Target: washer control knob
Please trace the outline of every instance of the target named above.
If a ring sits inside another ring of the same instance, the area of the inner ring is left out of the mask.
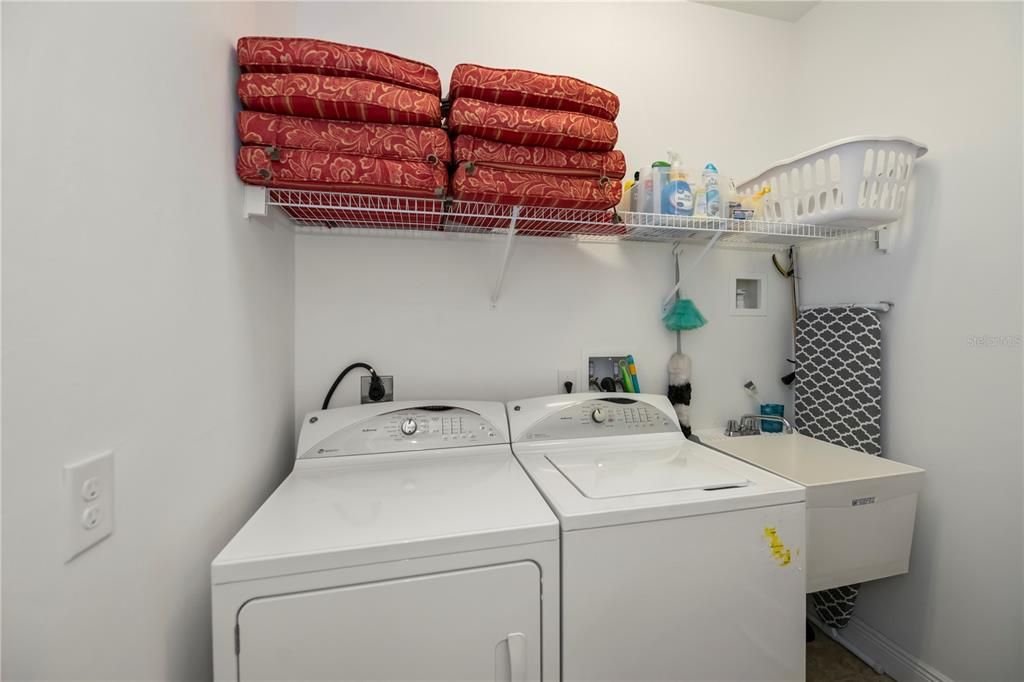
[[[600,424],[604,422],[606,418],[604,411],[600,408],[596,408],[592,411],[591,416],[594,423]]]
[[[402,421],[400,428],[403,435],[410,436],[416,433],[417,429],[417,422],[412,418],[407,418]]]

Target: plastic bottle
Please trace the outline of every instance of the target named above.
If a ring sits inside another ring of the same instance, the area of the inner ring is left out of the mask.
[[[671,171],[670,164],[665,161],[656,161],[651,164],[652,188],[652,212],[659,213],[666,213],[663,196],[666,188],[670,183]]]
[[[706,204],[707,206],[706,215],[710,217],[721,217],[721,199],[719,189],[719,176],[717,168],[712,163],[708,163],[704,168],[702,175],[702,183],[706,190]]]
[[[695,191],[695,202],[694,215],[703,217],[708,215],[707,190],[704,185],[699,185]]]
[[[633,179],[628,179],[623,182],[622,191],[620,201],[616,208],[621,212],[630,210],[630,190],[633,184]]]
[[[694,197],[693,190],[687,180],[678,155],[673,152],[669,152],[669,157],[672,161],[670,168],[666,168],[668,181],[663,187],[661,193],[661,213],[677,215],[690,216],[694,215]]]
[[[662,180],[658,177],[657,169],[669,165],[663,161],[656,161],[648,167],[640,171],[640,211],[644,213],[657,213],[660,208],[660,197],[662,197]]]

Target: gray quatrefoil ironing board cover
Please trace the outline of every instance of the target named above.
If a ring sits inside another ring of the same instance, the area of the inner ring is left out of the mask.
[[[881,327],[876,313],[862,306],[815,308],[801,313],[796,327],[796,375],[794,405],[794,425],[800,433],[837,445],[874,455],[881,454]],[[817,592],[811,596],[819,618],[830,627],[843,628],[850,622],[860,585],[851,585]]]

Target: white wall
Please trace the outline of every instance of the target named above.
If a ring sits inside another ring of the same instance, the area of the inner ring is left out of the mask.
[[[805,302],[894,299],[898,306],[886,319],[886,453],[928,469],[910,575],[867,585],[857,613],[905,648],[957,679],[1021,679],[1021,348],[972,348],[969,336],[1021,334],[1021,158],[1021,7],[1013,5],[822,3],[795,25],[698,5],[308,4],[283,8],[270,5],[4,5],[3,310],[3,677],[8,678],[203,679],[209,676],[208,562],[290,465],[293,416],[317,407],[337,368],[361,358],[396,376],[399,397],[509,398],[554,390],[556,369],[579,366],[582,349],[625,346],[637,356],[644,390],[664,390],[664,364],[675,343],[659,322],[658,305],[672,278],[669,246],[519,243],[497,309],[488,305],[500,245],[491,243],[292,236],[269,223],[240,219],[240,186],[232,180],[233,40],[244,33],[311,35],[390,50],[435,64],[445,79],[458,61],[576,74],[617,92],[622,98],[620,145],[634,169],[676,146],[691,166],[711,160],[740,178],[799,149],[862,131],[903,132],[929,142],[932,152],[918,168],[916,209],[887,257],[856,243],[806,250],[803,257]],[[689,291],[712,323],[683,340],[695,363],[695,424],[716,425],[750,406],[739,386],[751,377],[770,401],[787,395],[777,382],[789,350],[788,291],[762,254],[715,252]],[[117,450],[117,515],[115,535],[70,564],[62,563],[61,466],[108,447]],[[729,317],[727,276],[752,269],[769,275],[769,317]],[[334,404],[356,402],[355,378],[344,385]]]
[[[291,414],[293,243],[290,233],[241,219],[241,185],[233,180],[234,39],[249,32],[290,32],[290,11],[255,4],[3,4],[3,330],[3,609],[4,679],[204,679],[211,675],[208,563],[287,470],[293,446]],[[116,450],[115,534],[68,565],[63,562],[62,465],[109,448]]]
[[[807,249],[801,254],[803,296],[807,303],[892,299],[897,306],[884,317],[884,454],[927,469],[926,487],[920,499],[910,574],[864,585],[856,615],[910,652],[956,680],[1017,680],[1024,679],[1022,619],[1022,369],[1020,337],[1022,333],[1022,74],[1021,5],[976,3],[821,3],[799,22],[799,75],[810,92],[796,112],[794,151],[858,133],[903,134],[925,141],[931,149],[917,167],[914,212],[895,232],[893,252],[880,256],[865,242]],[[1017,342],[988,348],[971,345],[976,336],[1016,336]]]
[[[317,408],[338,369],[356,360],[367,360],[381,372],[396,375],[397,398],[460,397],[505,399],[556,392],[559,368],[581,368],[583,351],[623,349],[635,355],[643,390],[661,394],[667,385],[665,365],[676,344],[660,322],[660,302],[673,283],[671,245],[588,245],[522,241],[516,248],[500,302],[492,311],[488,299],[499,256],[498,244],[299,236],[296,241],[296,415]],[[298,7],[297,33],[392,51],[436,66],[446,87],[453,66],[462,62],[572,74],[617,92],[622,102],[619,144],[633,170],[662,157],[670,145],[694,168],[713,160],[723,172],[746,176],[788,150],[779,133],[789,122],[784,110],[786,85],[755,78],[734,79],[757,62],[790,69],[795,28],[791,24],[698,5],[678,4],[500,4],[432,3],[408,5],[356,3],[307,3]],[[741,386],[749,378],[759,385],[764,401],[787,401],[789,392],[777,379],[789,371],[789,292],[765,254],[715,252],[707,259],[689,293],[712,323],[683,337],[694,362],[694,424],[720,425],[752,407]],[[729,317],[728,276],[750,270],[768,275],[770,316],[758,318]],[[332,405],[358,402],[358,380],[349,378]],[[687,248],[683,263],[693,261],[699,248]]]
[[[581,369],[583,352],[631,352],[637,360],[642,390],[662,394],[666,388],[666,361],[675,348],[675,336],[660,323],[660,303],[673,281],[671,247],[640,244],[618,245],[525,241],[516,246],[497,308],[491,309],[489,299],[501,247],[499,243],[320,236],[298,236],[296,246],[296,405],[299,414],[318,408],[337,371],[354,360],[367,360],[383,373],[394,374],[398,399],[453,397],[504,400],[556,392],[558,369]],[[733,252],[716,254],[702,265],[703,278],[688,290],[710,323],[700,330],[684,333],[684,349],[694,359],[693,423],[713,426],[752,408],[741,386],[749,378],[757,383],[764,398],[782,400],[788,395],[777,379],[788,370],[785,360],[790,338],[788,290],[782,278],[771,273],[767,255]],[[730,273],[756,270],[767,275],[769,317],[730,317],[727,279]],[[358,403],[358,379],[347,377],[331,405]],[[696,248],[685,253],[683,265],[696,258]]]

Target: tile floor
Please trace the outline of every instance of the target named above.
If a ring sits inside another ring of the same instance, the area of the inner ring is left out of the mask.
[[[889,676],[878,674],[854,655],[819,630],[815,629],[815,641],[807,644],[806,653],[806,682],[893,682]]]

